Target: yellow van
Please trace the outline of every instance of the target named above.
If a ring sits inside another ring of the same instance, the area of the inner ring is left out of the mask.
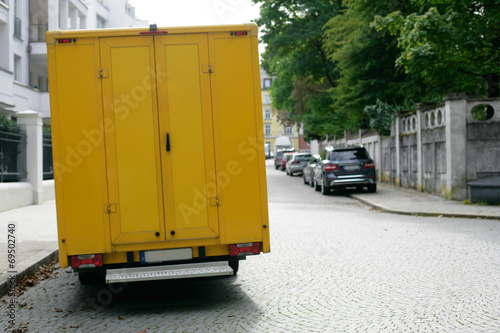
[[[236,274],[240,259],[270,251],[260,77],[257,34],[258,27],[254,24],[224,26],[157,28],[154,24],[147,28],[53,31],[47,31],[49,79],[60,262],[61,267],[71,266],[79,274],[81,283],[91,283],[105,277],[106,283]]]

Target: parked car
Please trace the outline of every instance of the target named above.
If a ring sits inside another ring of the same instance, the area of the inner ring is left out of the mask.
[[[285,171],[286,169],[286,164],[291,158],[294,153],[292,152],[285,152],[282,157],[281,164],[281,171]]]
[[[321,156],[316,154],[310,157],[307,164],[306,165],[303,170],[303,176],[304,184],[309,185],[313,188],[314,180],[314,175],[313,170],[317,163],[321,161],[320,157]]]
[[[376,192],[377,187],[376,180],[375,164],[364,147],[358,146],[353,147],[341,147],[337,148],[331,147],[327,147],[320,155],[321,161],[314,169],[314,186],[316,191],[321,191],[325,195],[329,193],[331,189],[344,189],[348,187],[355,187],[358,189],[367,188],[368,192]]]
[[[292,149],[281,149],[276,151],[276,154],[274,159],[275,163],[275,167],[276,169],[280,169],[281,168],[281,164],[283,153],[288,152],[294,152],[294,151],[293,147]]]
[[[286,164],[286,174],[291,176],[295,173],[302,173],[305,166],[307,165],[309,158],[311,158],[311,154],[309,153],[294,153],[290,159]]]

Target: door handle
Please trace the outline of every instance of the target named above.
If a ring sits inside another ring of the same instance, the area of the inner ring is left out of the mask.
[[[170,144],[170,139],[169,132],[167,132],[166,139],[166,148],[167,152],[170,152],[171,149]]]

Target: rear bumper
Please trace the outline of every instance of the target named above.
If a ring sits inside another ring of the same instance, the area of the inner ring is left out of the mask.
[[[289,171],[292,172],[303,172],[304,168],[304,166],[289,166]]]
[[[328,187],[337,188],[341,188],[359,186],[367,186],[372,184],[376,184],[376,177],[372,176],[373,177],[360,175],[348,176],[342,176],[333,178],[330,174],[330,177],[326,178],[326,183]]]

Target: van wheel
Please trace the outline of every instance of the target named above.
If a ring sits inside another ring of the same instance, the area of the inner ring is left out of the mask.
[[[377,189],[377,184],[371,184],[369,185],[368,185],[367,189],[369,193],[375,193]]]
[[[236,275],[238,271],[239,267],[239,260],[234,260],[236,261],[229,261],[229,265],[233,270],[233,274]]]
[[[97,285],[105,283],[104,278],[104,272],[98,271],[100,270],[94,270],[96,271],[92,271],[80,272],[78,274],[79,276],[79,280],[82,285]]]

